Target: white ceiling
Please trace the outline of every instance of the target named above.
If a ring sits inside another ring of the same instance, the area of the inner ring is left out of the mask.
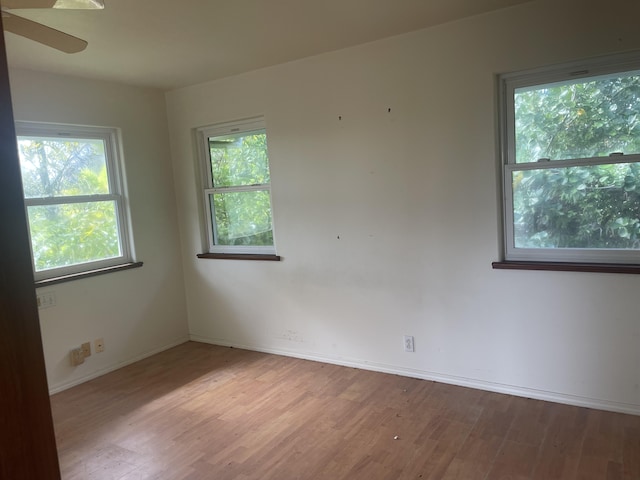
[[[169,89],[195,84],[359,44],[526,2],[530,0],[189,0],[105,0],[105,10],[12,10],[12,12],[87,40],[90,44],[84,52],[73,54],[65,54],[10,33],[5,34],[9,67],[21,68]]]

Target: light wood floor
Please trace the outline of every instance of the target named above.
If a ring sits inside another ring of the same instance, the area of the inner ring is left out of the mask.
[[[237,479],[368,479],[511,479],[608,479],[640,480],[640,417],[605,412],[485,392],[426,381],[241,350],[190,342],[51,397],[62,472],[65,480],[115,479],[208,480]]]

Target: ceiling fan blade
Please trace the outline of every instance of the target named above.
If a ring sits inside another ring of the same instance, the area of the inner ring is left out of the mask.
[[[3,8],[13,9],[40,8],[53,8],[53,7],[57,0],[0,0],[0,4],[1,4]]]
[[[0,0],[0,4],[5,8],[14,9],[54,8],[61,9],[104,9],[104,0]]]
[[[87,42],[83,40],[60,31],[18,16],[13,15],[3,11],[2,13],[4,30],[30,39],[66,53],[76,53],[84,50],[87,46]]]

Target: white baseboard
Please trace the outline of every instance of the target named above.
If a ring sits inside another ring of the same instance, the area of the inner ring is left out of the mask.
[[[522,397],[614,412],[636,415],[640,415],[640,405],[623,403],[568,394],[541,390],[462,377],[377,363],[314,354],[310,354],[294,351],[233,343],[220,339],[211,338],[194,335],[190,335],[190,340],[203,343],[249,350],[350,367],[432,381]]]
[[[68,389],[91,380],[141,360],[189,341],[188,336],[168,344],[157,348],[134,357],[107,367],[100,369],[89,374],[75,379],[71,381],[58,384],[50,387],[49,390],[49,394],[52,395]]]

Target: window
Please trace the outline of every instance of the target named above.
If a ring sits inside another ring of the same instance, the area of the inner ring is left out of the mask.
[[[270,188],[270,179],[266,132],[263,117],[216,125],[200,129],[199,133],[202,149],[204,184],[204,196],[210,253],[259,254],[275,254]]]
[[[130,241],[118,133],[117,129],[78,126],[16,122],[18,146],[35,277],[36,281],[88,272],[132,262],[132,249]]]
[[[505,259],[515,261],[640,264],[640,55],[612,57],[556,68],[504,75],[500,78],[501,94],[505,250]]]

